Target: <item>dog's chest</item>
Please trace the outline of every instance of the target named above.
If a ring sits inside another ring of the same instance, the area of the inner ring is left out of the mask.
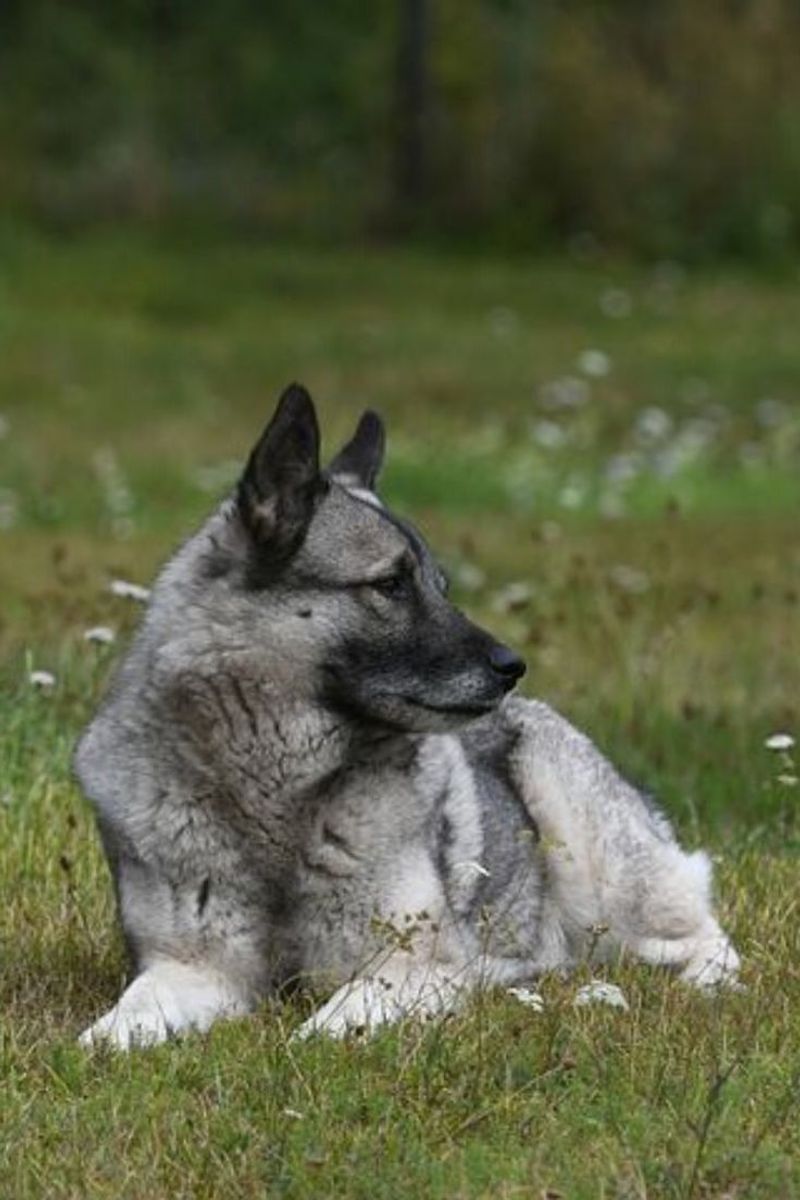
[[[444,907],[444,894],[429,839],[437,797],[426,795],[418,786],[413,772],[388,769],[350,773],[309,807],[304,824],[303,842],[298,851],[293,891],[296,899],[292,920],[304,972],[328,972],[336,976],[349,974],[379,949],[394,930],[400,932],[421,917],[434,923]]]

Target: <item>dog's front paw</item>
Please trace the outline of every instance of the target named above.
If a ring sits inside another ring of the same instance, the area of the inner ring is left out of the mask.
[[[381,981],[373,979],[360,979],[343,986],[294,1033],[293,1039],[304,1040],[314,1035],[322,1034],[341,1039],[349,1034],[368,1034],[380,1025],[400,1019],[404,1014],[403,1007],[391,996],[391,988]]]
[[[192,1030],[206,1031],[216,1018],[244,1013],[248,1007],[246,998],[217,973],[207,968],[191,966],[175,962],[162,962],[148,969],[133,981],[115,1007],[84,1032],[79,1041],[86,1047],[103,1042],[121,1049],[128,1049],[136,1045],[155,1045],[174,1035]]]
[[[135,1006],[122,1001],[80,1035],[79,1042],[85,1049],[104,1044],[120,1050],[128,1050],[136,1046],[151,1046],[164,1042],[174,1031],[163,1009],[154,1004]]]
[[[739,978],[740,957],[727,938],[721,937],[710,942],[699,945],[681,971],[681,980],[703,991],[713,991],[719,989],[737,991],[744,990]]]

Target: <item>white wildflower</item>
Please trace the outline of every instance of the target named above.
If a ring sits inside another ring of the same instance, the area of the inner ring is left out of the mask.
[[[113,531],[119,538],[129,538],[134,531],[135,527],[132,514],[134,503],[131,491],[115,452],[112,447],[104,447],[95,451],[92,460],[94,470],[101,487],[105,504],[110,518]]]
[[[582,483],[576,480],[569,480],[561,489],[558,495],[558,502],[562,507],[570,510],[574,510],[580,508],[584,502],[586,495],[586,490]]]
[[[533,594],[531,586],[524,582],[512,582],[496,592],[493,597],[492,606],[495,612],[506,613],[517,611],[528,606],[532,598]]]
[[[9,489],[3,488],[0,491],[0,530],[9,530],[16,524],[19,513],[19,507],[17,497],[14,492]]]
[[[31,671],[29,675],[29,681],[32,686],[42,690],[50,690],[56,685],[56,676],[49,671],[40,669]]]
[[[87,629],[83,635],[85,641],[100,644],[110,644],[114,642],[116,636],[114,632],[110,627],[100,625]]]
[[[785,423],[788,416],[787,406],[778,399],[767,398],[760,401],[756,407],[756,419],[763,428],[775,428]]]
[[[294,1120],[304,1120],[304,1114],[296,1109],[289,1107],[285,1107],[282,1111],[284,1116],[288,1117]]]
[[[540,403],[546,409],[554,410],[559,409],[577,409],[586,405],[591,397],[591,389],[586,380],[576,376],[565,376],[545,383],[541,388],[539,394]]]
[[[544,1012],[545,1006],[544,1000],[541,994],[525,987],[510,987],[506,989],[508,994],[515,998],[519,1003],[531,1008],[538,1013]]]
[[[498,306],[489,311],[488,318],[492,334],[499,339],[507,339],[513,337],[517,332],[520,324],[518,315],[513,309],[503,306]]]
[[[621,590],[631,594],[642,594],[650,588],[650,579],[646,572],[634,567],[624,564],[619,564],[611,567],[608,573],[610,581]]]
[[[633,307],[632,299],[629,293],[622,288],[612,287],[606,289],[600,296],[599,305],[603,314],[614,319],[626,318],[631,314]]]
[[[597,1003],[627,1011],[629,1007],[627,1000],[619,987],[601,980],[592,980],[589,984],[582,987],[578,990],[574,999],[574,1005],[579,1008]]]
[[[643,463],[640,454],[622,453],[612,456],[608,461],[604,470],[605,478],[610,482],[616,484],[624,484],[634,479],[642,471]]]
[[[635,424],[635,431],[637,438],[643,441],[657,441],[662,439],[671,432],[673,425],[672,417],[664,410],[655,406],[645,407],[638,415]]]
[[[486,584],[486,576],[483,570],[478,566],[470,562],[462,562],[456,569],[454,573],[455,577],[455,581],[460,588],[466,591],[478,591]]]
[[[110,583],[109,588],[112,594],[120,598],[126,598],[135,600],[141,602],[146,602],[150,596],[150,590],[140,585],[125,580],[115,579]]]
[[[534,423],[531,429],[531,435],[538,445],[545,449],[556,449],[563,445],[567,439],[567,434],[563,427],[551,420],[544,419]]]
[[[592,378],[602,378],[608,375],[611,369],[611,359],[604,351],[597,349],[587,349],[580,354],[578,360],[578,368],[586,375]]]
[[[795,738],[791,734],[784,732],[778,732],[771,735],[766,739],[764,744],[766,748],[776,751],[787,751],[793,748],[795,744]]]

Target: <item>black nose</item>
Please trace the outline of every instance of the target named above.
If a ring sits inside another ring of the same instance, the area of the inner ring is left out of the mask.
[[[506,646],[497,643],[490,651],[489,660],[492,668],[508,682],[510,686],[523,676],[526,670],[526,664],[521,658]]]

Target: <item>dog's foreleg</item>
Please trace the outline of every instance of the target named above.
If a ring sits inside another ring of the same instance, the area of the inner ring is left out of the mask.
[[[172,1036],[192,1030],[204,1031],[218,1018],[235,1016],[247,1012],[250,1006],[245,996],[220,972],[203,964],[192,965],[172,960],[156,960],[133,981],[113,1008],[87,1029],[80,1037],[81,1044],[88,1047],[102,1042],[126,1050],[136,1045],[155,1045]]]
[[[703,851],[687,855],[678,844],[668,821],[613,769],[591,742],[551,709],[538,702],[513,701],[505,712],[519,734],[511,759],[512,774],[529,813],[538,826],[546,880],[548,908],[566,938],[579,952],[581,945],[605,956],[622,948],[648,962],[676,967],[686,981],[701,987],[735,982],[740,958],[715,919],[711,905],[711,865]]]
[[[405,1018],[442,1016],[456,1010],[469,989],[469,981],[463,971],[440,964],[420,962],[405,954],[398,953],[389,957],[372,975],[357,977],[339,988],[327,1002],[296,1031],[294,1038],[304,1039],[314,1034],[342,1037],[350,1033],[371,1033],[381,1026],[397,1022]]]

